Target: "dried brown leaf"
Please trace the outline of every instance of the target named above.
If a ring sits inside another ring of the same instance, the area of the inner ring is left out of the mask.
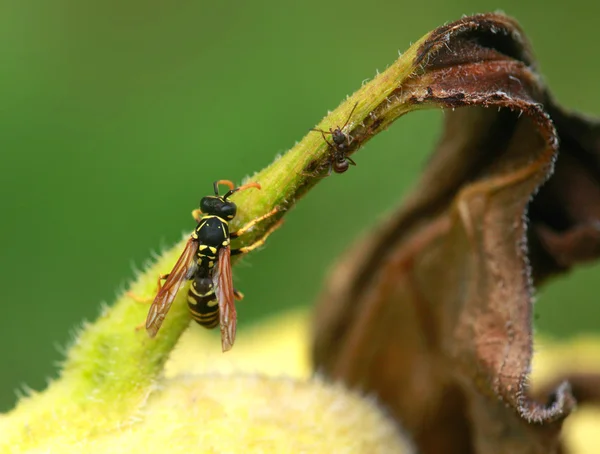
[[[559,436],[562,422],[576,404],[567,381],[561,382],[540,401],[529,396],[528,383],[532,354],[532,284],[583,261],[596,259],[600,253],[600,125],[561,110],[553,101],[537,73],[530,48],[518,24],[503,15],[489,14],[464,18],[433,31],[416,52],[415,63],[419,69],[379,106],[375,118],[386,118],[385,110],[441,107],[445,109],[445,132],[415,191],[397,214],[344,257],[332,276],[316,313],[314,359],[316,368],[331,377],[376,394],[408,430],[422,453],[560,453]],[[388,125],[375,121],[365,126],[371,135]]]

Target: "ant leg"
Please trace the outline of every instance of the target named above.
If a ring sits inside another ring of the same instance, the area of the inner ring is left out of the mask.
[[[333,168],[333,158],[331,155],[330,158],[328,162],[328,170],[326,176],[326,177],[330,176]]]
[[[329,141],[326,137],[324,132],[322,131],[321,130],[322,136],[325,141],[331,148],[336,149],[336,146],[330,142]]]
[[[354,137],[349,134],[347,134],[346,137],[346,145],[349,146],[351,145],[354,140]]]
[[[192,211],[192,215],[196,222],[200,222],[201,218],[202,218],[202,214],[203,214],[200,209],[195,209]]]
[[[350,164],[356,166],[356,164],[354,160],[348,156],[345,157],[347,161],[349,161]]]
[[[239,255],[241,254],[245,254],[263,245],[268,237],[278,228],[280,227],[283,222],[283,219],[281,219],[276,223],[259,239],[249,246],[236,249],[232,249],[230,252],[231,256]]]
[[[332,132],[330,131],[326,131],[319,129],[310,129],[310,131],[320,132],[321,133],[324,140],[329,146],[335,149],[336,148],[334,144],[333,144],[326,138],[325,134],[332,134]]]
[[[249,222],[245,225],[235,232],[230,233],[230,238],[234,239],[239,237],[255,225],[260,222],[270,217],[279,212],[278,208],[274,208],[268,213],[253,220]]]

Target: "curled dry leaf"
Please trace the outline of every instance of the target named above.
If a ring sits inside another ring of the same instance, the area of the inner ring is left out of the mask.
[[[435,30],[417,44],[414,70],[362,125],[369,136],[388,126],[397,115],[386,115],[423,108],[446,108],[444,134],[415,191],[397,214],[345,256],[333,274],[315,316],[314,367],[331,377],[376,394],[414,438],[420,453],[561,453],[559,434],[563,420],[576,405],[567,380],[559,383],[540,401],[527,392],[532,353],[532,285],[583,261],[596,259],[600,254],[600,125],[557,108],[537,72],[530,48],[518,24],[503,15],[490,14],[468,17]]]

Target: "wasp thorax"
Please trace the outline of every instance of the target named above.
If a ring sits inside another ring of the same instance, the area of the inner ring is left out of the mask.
[[[200,204],[200,208],[202,212],[206,214],[218,216],[225,219],[232,219],[235,217],[237,210],[237,206],[233,202],[225,200],[224,198],[217,196],[208,196],[201,199]]]

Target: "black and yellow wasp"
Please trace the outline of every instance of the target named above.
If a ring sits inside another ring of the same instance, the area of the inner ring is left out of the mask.
[[[192,318],[202,326],[211,329],[220,324],[223,352],[231,349],[235,340],[237,317],[234,299],[242,299],[243,295],[233,288],[230,257],[250,252],[263,244],[268,236],[280,225],[279,221],[252,245],[231,250],[230,241],[240,236],[256,224],[277,213],[277,209],[251,221],[234,233],[229,231],[229,222],[236,216],[237,206],[227,199],[236,192],[252,188],[261,189],[260,183],[249,183],[236,188],[232,182],[227,180],[214,181],[214,196],[203,197],[200,202],[200,209],[193,210],[192,214],[198,224],[188,241],[183,252],[170,273],[159,276],[157,294],[150,308],[146,321],[146,329],[150,337],[156,336],[182,284],[187,280],[192,280],[187,297],[188,307]],[[230,190],[223,196],[219,196],[219,185],[227,185]],[[161,285],[163,278],[165,282]]]

